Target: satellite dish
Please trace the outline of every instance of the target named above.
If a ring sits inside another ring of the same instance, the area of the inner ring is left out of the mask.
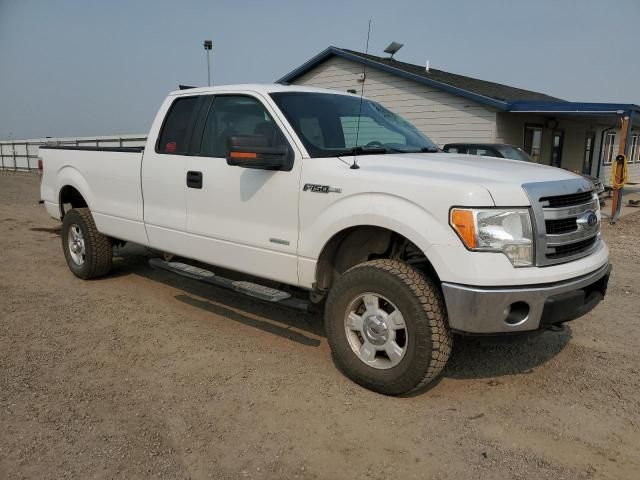
[[[384,52],[389,54],[392,56],[389,58],[393,58],[393,55],[399,51],[399,50],[405,45],[397,42],[392,42],[384,51]]]

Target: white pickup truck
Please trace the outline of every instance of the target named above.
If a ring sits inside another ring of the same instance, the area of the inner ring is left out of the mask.
[[[373,101],[342,92],[282,85],[242,85],[182,90],[171,93],[163,103],[153,123],[145,149],[41,147],[43,170],[41,197],[50,215],[63,221],[62,244],[68,267],[83,280],[108,274],[114,245],[132,241],[168,255],[151,260],[151,265],[267,300],[295,307],[324,304],[326,334],[335,359],[344,372],[357,383],[384,394],[403,394],[430,383],[443,369],[451,352],[452,334],[506,334],[542,330],[579,317],[594,308],[604,297],[610,272],[607,247],[600,237],[599,199],[586,179],[556,168],[503,159],[486,158],[481,163],[467,155],[445,154],[408,122]],[[271,286],[225,278],[201,266],[205,263],[270,280]],[[167,260],[172,254],[183,258],[181,262]]]

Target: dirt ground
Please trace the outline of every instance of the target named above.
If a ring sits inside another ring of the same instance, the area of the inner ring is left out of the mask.
[[[456,338],[453,357],[441,380],[430,389],[406,398],[385,397],[357,387],[338,371],[331,360],[320,317],[283,309],[147,267],[147,250],[129,246],[119,252],[113,275],[96,281],[80,281],[66,268],[56,223],[40,207],[37,175],[0,172],[0,478],[152,478],[453,479],[543,479],[638,478],[640,455],[640,213],[624,217],[615,227],[604,226],[604,235],[611,248],[614,271],[606,300],[593,312],[562,331],[499,340]]]

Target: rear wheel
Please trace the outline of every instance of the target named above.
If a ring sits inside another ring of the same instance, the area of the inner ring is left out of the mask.
[[[410,266],[400,261],[383,259],[367,262],[353,267],[337,279],[330,292],[325,311],[325,326],[328,340],[337,363],[350,378],[360,385],[380,393],[392,395],[404,394],[428,384],[437,377],[444,367],[450,355],[452,339],[446,320],[445,307],[439,290],[435,283]]]
[[[111,239],[98,232],[91,214],[88,208],[73,209],[66,213],[63,220],[62,235],[62,246],[69,269],[78,277],[84,279],[90,279],[105,275],[111,270],[113,251]]]

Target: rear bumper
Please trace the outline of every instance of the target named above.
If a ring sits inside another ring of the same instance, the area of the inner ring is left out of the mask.
[[[477,287],[444,282],[442,286],[447,309],[450,327],[455,331],[474,334],[490,334],[531,331],[572,320],[588,313],[604,298],[611,269],[611,265],[607,263],[594,271],[585,275],[565,281],[548,284],[542,284],[525,287]]]

